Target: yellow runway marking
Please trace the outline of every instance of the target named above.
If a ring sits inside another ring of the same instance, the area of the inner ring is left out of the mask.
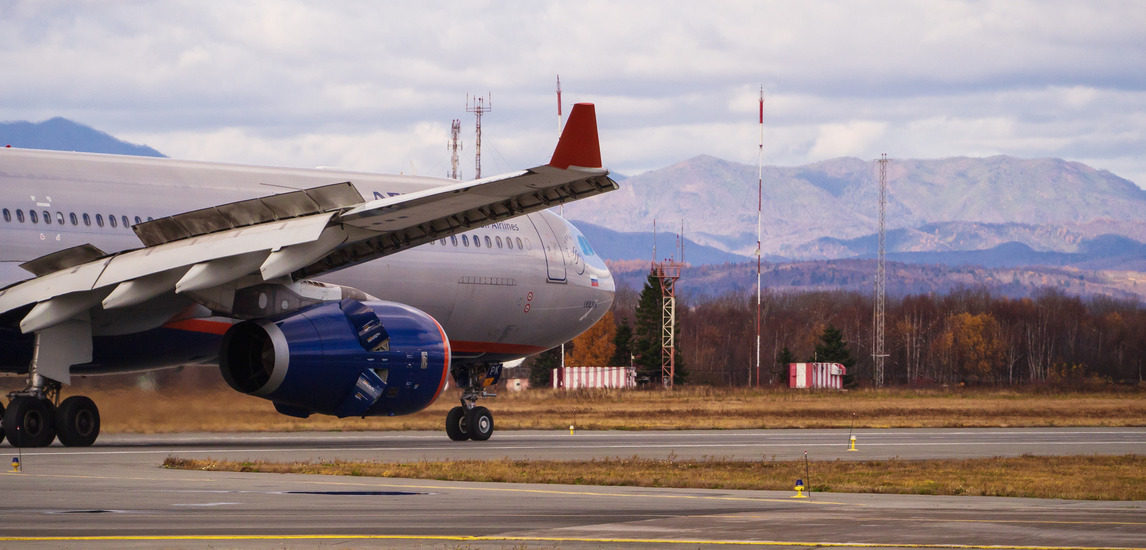
[[[1109,547],[991,545],[874,543],[844,542],[760,541],[740,540],[694,540],[615,538],[561,537],[481,536],[427,536],[405,535],[239,535],[235,536],[217,535],[173,535],[169,536],[86,536],[64,537],[14,537],[0,538],[4,542],[94,542],[171,541],[240,541],[263,540],[287,541],[312,540],[410,540],[464,542],[537,542],[611,544],[697,545],[748,546],[834,547],[948,549],[1035,550],[1146,550],[1142,548]]]
[[[1036,524],[1059,525],[1096,525],[1145,526],[1146,522],[1087,521],[1026,520],[1017,519],[1007,520],[977,519],[952,519],[928,517],[906,518],[885,517],[876,519],[874,518],[868,521],[874,522],[885,521],[908,522],[913,521],[935,523],[949,522],[956,523],[983,523],[1006,524]],[[774,520],[774,517],[747,514],[743,515],[704,515],[690,516],[690,517],[703,518],[746,519],[757,519]]]

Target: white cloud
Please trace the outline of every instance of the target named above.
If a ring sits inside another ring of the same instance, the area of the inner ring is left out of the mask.
[[[596,101],[607,165],[630,174],[705,153],[751,164],[757,151],[756,104],[760,84],[765,85],[767,162],[793,165],[840,155],[918,157],[994,154],[1075,159],[1127,174],[1145,174],[1146,73],[1140,70],[1146,55],[1146,11],[1132,1],[1025,1],[720,2],[463,2],[378,3],[365,0],[319,4],[293,0],[230,2],[7,2],[0,10],[0,66],[6,67],[0,102],[6,120],[66,116],[177,157],[292,165],[326,164],[381,171],[409,171],[412,163],[430,173],[449,163],[445,147],[450,119],[461,118],[467,146],[466,174],[472,174],[473,117],[465,113],[465,93],[493,93],[494,111],[484,119],[487,167],[515,169],[547,160],[555,135],[553,79],[560,72],[567,102]]]

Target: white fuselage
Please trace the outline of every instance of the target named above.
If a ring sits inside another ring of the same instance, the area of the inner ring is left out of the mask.
[[[614,285],[611,274],[582,235],[553,212],[543,211],[466,232],[324,276],[319,280],[356,288],[379,298],[411,305],[432,315],[445,328],[456,359],[506,360],[540,352],[575,337],[601,318],[612,304]],[[367,200],[412,192],[453,183],[445,179],[309,169],[272,168],[107,155],[0,149],[0,286],[5,286],[30,277],[18,264],[87,242],[109,253],[142,247],[130,224],[230,202],[349,180]],[[144,322],[160,327],[167,318]],[[133,331],[156,327],[136,326]]]

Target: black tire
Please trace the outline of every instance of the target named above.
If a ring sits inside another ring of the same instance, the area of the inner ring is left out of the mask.
[[[446,420],[446,432],[450,439],[454,441],[463,441],[468,440],[466,410],[461,405],[453,408],[448,412]]]
[[[471,438],[475,441],[484,441],[490,438],[494,429],[494,424],[491,412],[487,408],[478,406],[472,409],[466,414],[468,431]]]
[[[83,396],[71,396],[64,400],[56,411],[54,417],[58,440],[64,445],[71,447],[92,445],[99,435],[100,427],[100,418],[98,409],[95,404],[90,398]]]
[[[10,401],[9,405],[4,415],[4,428],[5,434],[11,444],[16,447],[45,447],[51,444],[55,437],[52,408],[48,401],[32,397],[16,397]]]

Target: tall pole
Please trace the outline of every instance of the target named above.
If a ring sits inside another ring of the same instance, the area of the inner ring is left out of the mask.
[[[883,154],[879,162],[879,203],[878,207],[879,221],[878,254],[875,286],[876,298],[874,320],[874,382],[877,388],[884,384],[884,359],[886,355],[884,349],[885,327],[885,289],[886,283],[885,260],[885,240],[886,228],[885,219],[887,187],[886,179],[887,161],[887,155]]]
[[[557,137],[559,142],[562,130],[562,116],[561,93],[560,80],[558,74],[556,87],[557,101]],[[561,359],[560,364],[561,372],[565,373],[565,343],[563,342],[560,347]],[[558,387],[564,389],[564,375],[558,381]],[[559,214],[563,219],[563,214],[564,202],[559,207]]]
[[[451,126],[451,139],[448,147],[451,152],[451,170],[449,176],[452,179],[460,179],[459,166],[459,152],[461,147],[460,142],[460,120],[453,118]]]
[[[481,179],[481,147],[482,129],[481,124],[482,116],[486,113],[492,111],[492,101],[490,97],[484,98],[478,96],[474,96],[474,102],[471,107],[469,100],[469,96],[467,93],[467,112],[474,113],[476,121],[475,160],[475,179]]]
[[[756,315],[756,386],[759,387],[761,374],[761,308],[761,295],[762,291],[761,278],[762,236],[762,165],[764,132],[763,115],[764,98],[761,85],[759,103],[759,115],[760,137],[758,153],[758,191],[757,242],[756,252],[757,260],[757,292]],[[751,386],[751,372],[750,374],[749,386]]]

